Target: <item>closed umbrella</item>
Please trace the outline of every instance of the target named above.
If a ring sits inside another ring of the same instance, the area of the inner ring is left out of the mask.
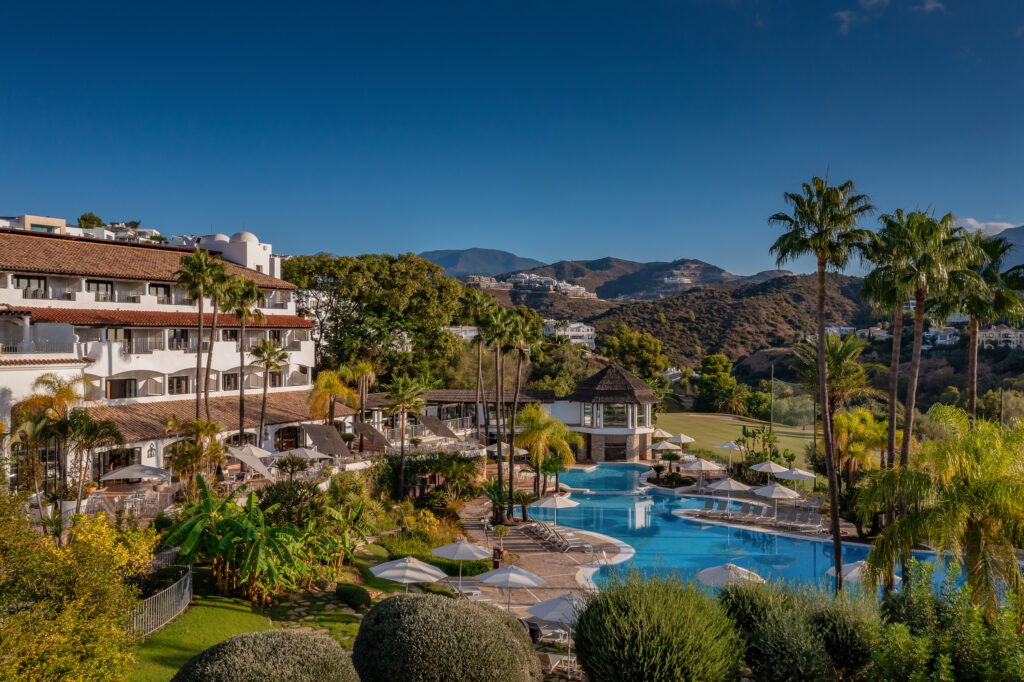
[[[579,506],[579,502],[570,498],[568,495],[562,496],[555,494],[544,498],[532,504],[532,508],[540,508],[553,509],[554,520],[554,524],[557,525],[557,511],[561,508],[573,508]]]
[[[129,479],[159,480],[164,481],[168,480],[170,476],[169,472],[163,469],[139,464],[133,464],[109,472],[101,477],[101,481]]]
[[[765,583],[765,579],[754,572],[731,563],[707,568],[697,573],[697,578],[702,584],[712,587],[722,588],[733,584],[746,582],[757,583]]]
[[[731,504],[731,491],[741,492],[749,490],[750,486],[730,478],[725,478],[710,485],[709,488],[713,490],[727,492],[727,499]]]
[[[377,577],[406,585],[406,592],[408,592],[408,585],[414,583],[432,583],[447,577],[444,572],[433,566],[410,556],[380,564],[370,568],[371,573]]]
[[[477,576],[477,581],[509,589],[506,609],[510,611],[510,604],[511,588],[525,588],[542,586],[546,581],[539,577],[514,565],[509,565]]]
[[[435,556],[442,558],[459,561],[459,586],[460,592],[462,587],[462,562],[465,560],[481,560],[490,557],[490,553],[485,549],[465,540],[459,540],[459,541],[435,548],[430,552]]]
[[[560,625],[564,625],[569,628],[568,639],[568,656],[572,661],[572,631],[580,614],[586,606],[586,601],[575,592],[570,592],[557,597],[539,602],[526,609],[528,614],[539,620]]]
[[[797,499],[802,496],[791,489],[777,483],[773,483],[769,485],[753,489],[753,494],[775,500],[775,516],[776,522],[778,517],[778,499]]]

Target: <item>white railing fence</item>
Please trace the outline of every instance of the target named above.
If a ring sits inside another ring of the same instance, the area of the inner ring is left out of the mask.
[[[132,615],[132,632],[137,637],[145,637],[167,624],[188,607],[193,595],[193,580],[192,567],[190,566],[179,580],[170,586],[140,602]]]

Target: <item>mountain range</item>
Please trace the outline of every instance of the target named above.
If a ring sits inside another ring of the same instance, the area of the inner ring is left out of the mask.
[[[527,270],[544,265],[543,262],[530,258],[521,257],[506,251],[476,248],[457,250],[436,250],[420,253],[419,257],[445,268],[447,274],[452,277],[461,277],[469,274],[496,275],[507,272]]]
[[[1013,244],[1014,248],[1010,251],[1006,258],[1006,266],[1024,265],[1024,225],[1016,227],[1009,228],[998,233],[996,236],[1003,237]]]

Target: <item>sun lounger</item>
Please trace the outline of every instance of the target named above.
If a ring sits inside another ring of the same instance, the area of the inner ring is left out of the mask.
[[[704,501],[704,506],[698,510],[694,511],[698,515],[706,515],[713,511],[715,504],[715,500],[707,497]]]
[[[716,518],[723,517],[727,514],[728,508],[728,500],[719,500],[718,501],[714,510],[708,513],[708,516]]]
[[[791,507],[787,507],[780,511],[774,521],[775,526],[788,526],[794,522],[797,510]]]
[[[820,513],[814,512],[810,512],[809,517],[807,522],[801,526],[801,530],[804,530],[814,532],[825,532],[824,522],[824,518]]]
[[[775,519],[774,511],[772,506],[764,505],[759,516],[754,517],[751,521],[758,524],[769,524],[774,523]]]
[[[475,583],[470,581],[463,581],[460,588],[460,580],[448,578],[449,587],[461,598],[470,599],[482,597],[482,593]]]
[[[792,519],[787,520],[784,524],[787,528],[798,529],[802,529],[808,522],[810,511],[805,509],[797,510],[794,515],[793,513]]]
[[[751,506],[751,503],[742,503],[739,508],[739,510],[730,514],[729,518],[736,520],[741,519],[749,514]]]

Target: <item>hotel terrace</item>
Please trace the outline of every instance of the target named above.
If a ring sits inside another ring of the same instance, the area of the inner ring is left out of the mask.
[[[165,467],[163,452],[173,439],[164,434],[163,425],[172,413],[184,420],[194,416],[196,350],[209,350],[208,326],[199,345],[196,305],[174,281],[182,257],[198,246],[222,256],[229,275],[241,275],[255,282],[265,293],[260,307],[266,320],[247,325],[245,342],[249,348],[261,339],[272,339],[288,351],[288,363],[279,373],[271,373],[264,444],[282,450],[305,442],[299,424],[310,422],[307,399],[314,362],[311,323],[296,314],[292,285],[280,279],[280,258],[250,233],[205,236],[185,241],[183,246],[168,246],[78,237],[20,229],[0,229],[0,421],[10,424],[12,409],[32,393],[34,380],[50,371],[66,378],[82,374],[91,380],[86,407],[96,417],[114,420],[128,441],[125,448],[95,454],[92,476],[132,463]],[[247,397],[247,440],[256,441],[263,378],[261,370],[239,371],[239,322],[230,315],[218,315],[210,380],[211,414],[227,426],[226,434],[237,428],[239,381],[244,381]],[[212,314],[207,312],[204,324],[212,323]]]

